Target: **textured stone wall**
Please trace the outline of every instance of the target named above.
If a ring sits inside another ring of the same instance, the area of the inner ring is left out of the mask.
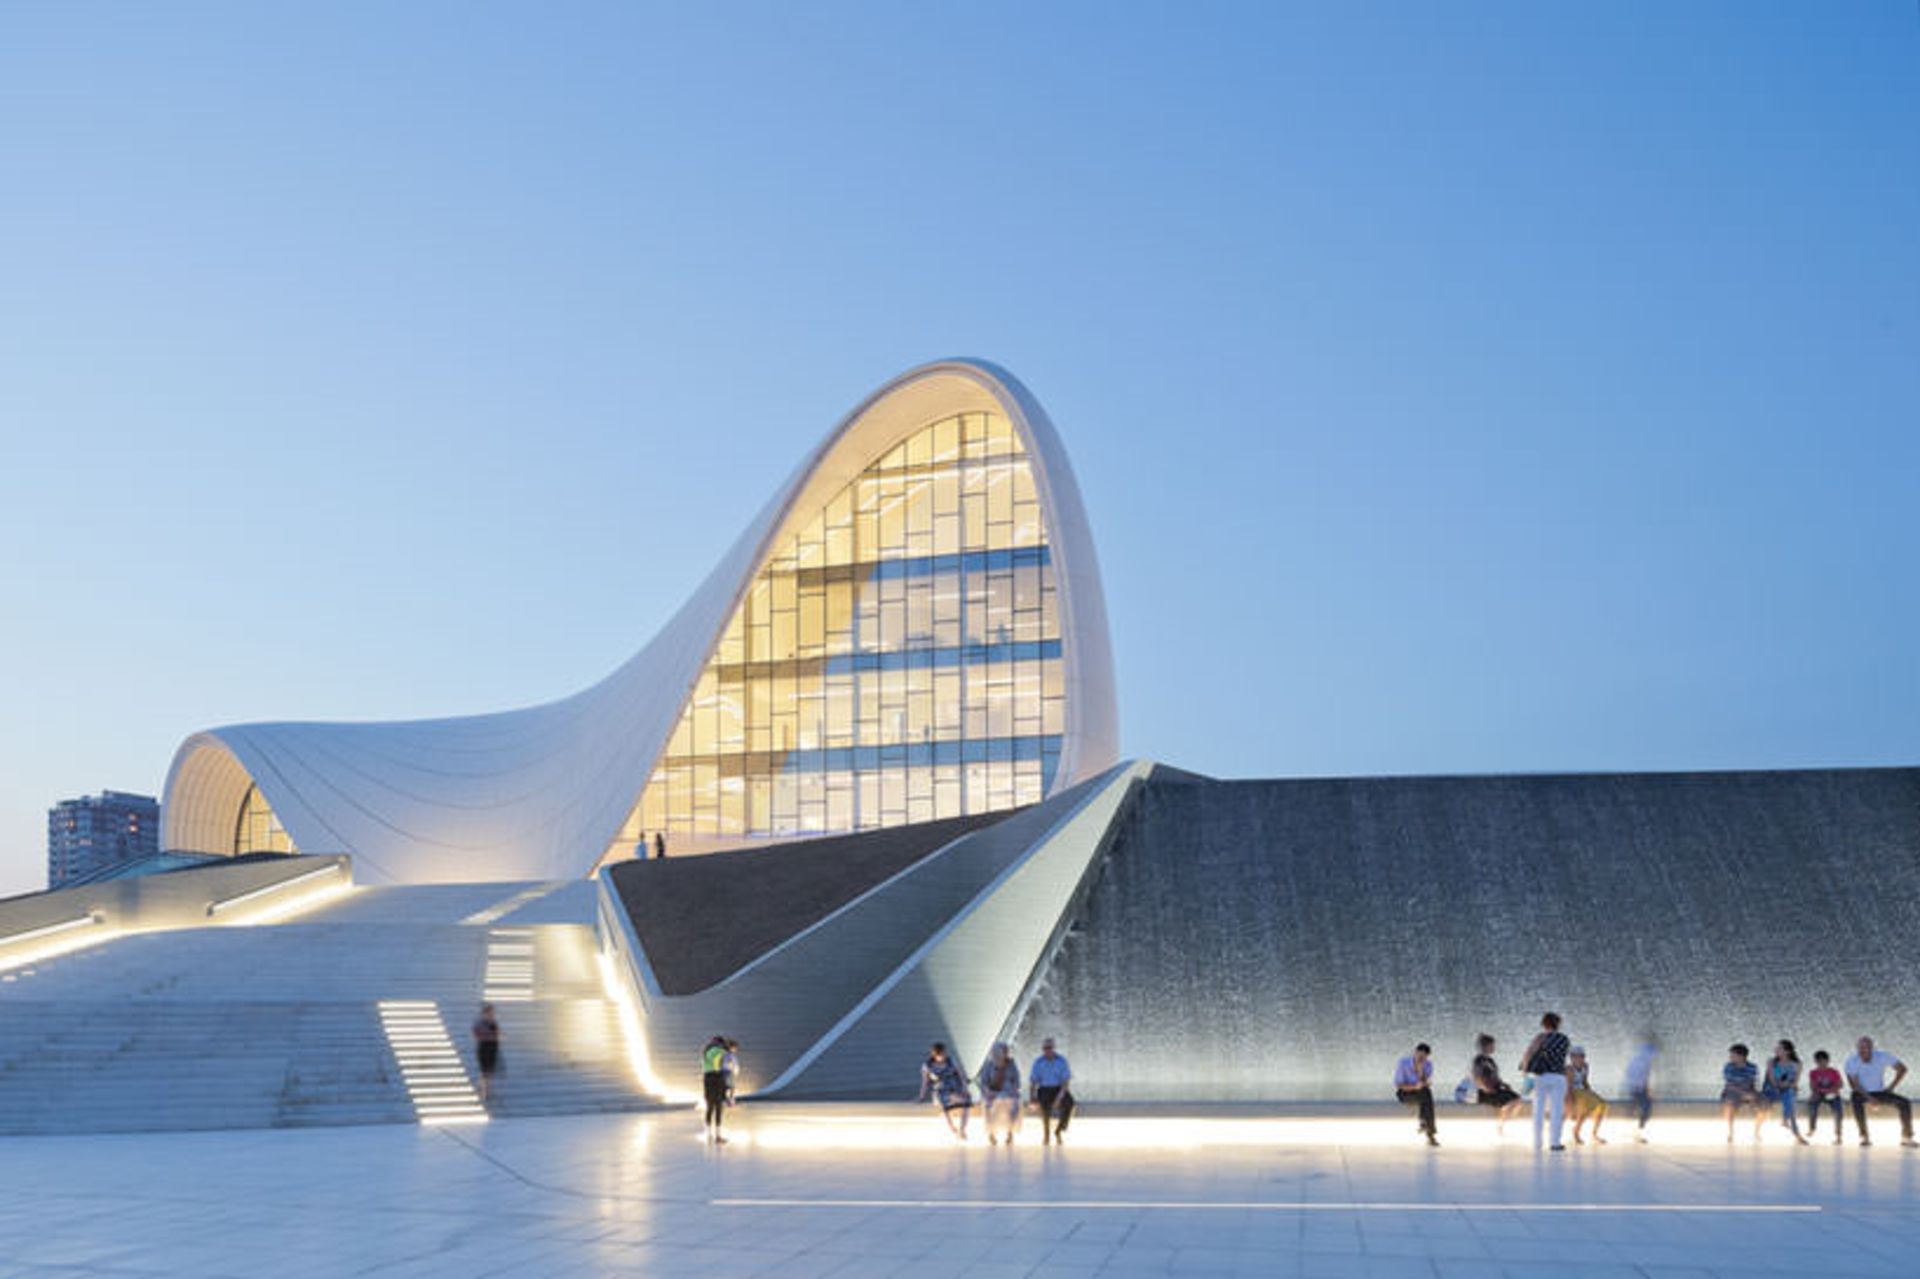
[[[1433,1043],[1446,1092],[1465,1072],[1476,1031],[1495,1033],[1507,1074],[1544,1008],[1562,1012],[1574,1041],[1588,1046],[1601,1090],[1613,1092],[1637,1032],[1653,1030],[1664,1046],[1656,1087],[1670,1096],[1715,1097],[1726,1046],[1737,1038],[1762,1051],[1783,1035],[1842,1057],[1863,1032],[1920,1067],[1920,768],[1757,773],[1207,782],[1154,780],[1141,789],[1078,923],[1059,951],[1020,1028],[1022,1050],[1058,1034],[1087,1096],[1123,1100],[1331,1100],[1388,1097],[1394,1060],[1420,1038]]]

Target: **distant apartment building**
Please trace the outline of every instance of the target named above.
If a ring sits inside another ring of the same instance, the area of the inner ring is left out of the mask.
[[[57,888],[89,877],[113,866],[159,852],[159,806],[155,797],[105,790],[98,795],[60,801],[48,811],[48,888]]]

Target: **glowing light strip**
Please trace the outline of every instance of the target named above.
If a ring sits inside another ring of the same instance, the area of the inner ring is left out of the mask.
[[[718,1198],[708,1200],[709,1206],[764,1208],[922,1209],[1048,1209],[1154,1211],[1388,1212],[1615,1213],[1817,1214],[1825,1211],[1821,1205],[1807,1204],[1769,1205],[1741,1204],[1623,1203],[1517,1204],[1511,1203],[1188,1201],[1021,1200]]]
[[[333,864],[232,897],[208,903],[206,914],[211,917],[235,906],[265,896],[278,893],[285,889],[326,876],[337,875],[343,868],[338,862]]]
[[[535,972],[535,948],[532,931],[525,928],[504,928],[490,930],[483,981],[483,999],[489,1002],[531,1002],[534,998]],[[552,891],[552,886],[543,886],[539,892]]]
[[[1605,1147],[1571,1145],[1567,1153],[1533,1153],[1529,1125],[1516,1119],[1513,1131],[1501,1138],[1493,1121],[1476,1113],[1452,1119],[1442,1110],[1439,1126],[1443,1151],[1430,1156],[1409,1117],[1389,1118],[1368,1115],[1229,1118],[1102,1113],[1096,1118],[1078,1117],[1065,1147],[1090,1152],[1155,1151],[1198,1151],[1207,1149],[1378,1148],[1443,1159],[1452,1151],[1486,1152],[1501,1158],[1596,1167],[1599,1160],[1634,1162],[1650,1150],[1729,1149],[1724,1121],[1687,1115],[1657,1116],[1649,1131],[1653,1145],[1644,1148],[1632,1143],[1630,1125],[1607,1124],[1613,1135]],[[903,1111],[895,1114],[852,1113],[834,1108],[752,1107],[728,1135],[735,1146],[779,1150],[948,1151],[982,1145],[978,1138],[963,1145],[938,1120]],[[1805,1158],[1788,1135],[1775,1129],[1756,1141],[1744,1123],[1737,1128],[1737,1148],[1744,1157]],[[1031,1143],[1040,1158],[1036,1132],[1015,1143],[1015,1148]]]
[[[464,925],[483,925],[490,924],[531,902],[558,889],[563,883],[541,883],[515,894],[500,902],[473,913],[459,922]]]
[[[79,927],[92,926],[104,922],[101,918],[89,914],[84,916],[39,927],[30,930],[0,938],[0,945],[8,945],[63,933]]]
[[[18,977],[32,975],[33,966],[45,960],[96,946],[124,935],[126,930],[104,924],[104,920],[89,915],[86,920],[65,921],[55,926],[30,931],[0,941],[0,970],[7,982],[17,981]],[[14,943],[55,937],[56,939],[16,949]],[[83,922],[98,925],[93,931],[75,932]]]
[[[420,1124],[486,1123],[489,1118],[447,1031],[437,1003],[430,1001],[382,1001],[377,1005],[382,1028],[401,1073],[401,1079]]]
[[[618,978],[612,958],[605,949],[596,949],[596,958],[604,991],[615,1007],[629,1065],[636,1083],[642,1092],[653,1095],[670,1104],[691,1105],[701,1099],[697,1094],[672,1088],[654,1074],[638,1008],[630,988]]]

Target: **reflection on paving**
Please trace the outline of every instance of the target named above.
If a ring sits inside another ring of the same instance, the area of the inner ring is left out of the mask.
[[[469,1129],[395,1127],[14,1139],[0,1145],[0,1275],[170,1274],[199,1276],[693,1274],[988,1276],[1105,1274],[1730,1276],[1911,1274],[1920,1239],[1920,1155],[1891,1146],[1838,1148],[1700,1142],[1676,1119],[1652,1147],[1619,1144],[1536,1158],[1518,1130],[1501,1146],[1482,1139],[1492,1127],[1462,1121],[1439,1152],[1415,1145],[1403,1119],[1232,1119],[1083,1115],[1067,1149],[959,1147],[926,1108],[747,1106],[735,1112],[736,1144],[719,1151],[702,1145],[693,1112],[504,1121]]]

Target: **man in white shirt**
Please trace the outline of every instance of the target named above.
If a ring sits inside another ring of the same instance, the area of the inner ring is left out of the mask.
[[[1911,1103],[1895,1091],[1908,1072],[1907,1066],[1891,1053],[1877,1050],[1871,1037],[1862,1037],[1857,1044],[1855,1054],[1844,1063],[1843,1072],[1852,1090],[1852,1106],[1862,1147],[1872,1145],[1868,1134],[1867,1113],[1869,1106],[1893,1106],[1898,1111],[1902,1129],[1902,1145],[1909,1148],[1920,1144],[1914,1140]]]

